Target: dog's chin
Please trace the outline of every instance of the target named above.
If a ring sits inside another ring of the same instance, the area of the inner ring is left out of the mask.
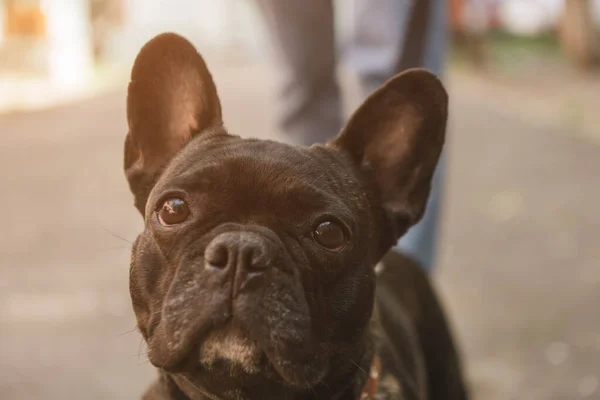
[[[299,389],[307,389],[315,385],[323,379],[328,370],[328,366],[318,369],[307,365],[303,362],[297,362],[290,360],[271,359],[258,343],[237,326],[227,325],[228,326],[213,329],[203,337],[198,347],[198,364],[191,375],[200,381],[207,378],[211,381],[222,379],[228,380],[233,378],[239,382],[266,383],[270,382],[278,386]]]
[[[204,337],[199,347],[199,363],[202,368],[209,371],[221,368],[225,366],[232,372],[238,370],[249,375],[255,375],[260,373],[265,366],[265,355],[256,342],[238,328],[227,326],[212,330]]]

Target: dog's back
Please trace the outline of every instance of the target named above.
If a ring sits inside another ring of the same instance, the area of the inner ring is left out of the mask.
[[[384,373],[381,377],[379,393],[387,399],[396,398],[404,400],[420,399],[439,400],[466,400],[468,396],[461,370],[460,359],[442,308],[428,278],[421,267],[410,257],[394,252],[389,252],[384,258],[378,268],[375,323],[375,333],[378,337]],[[401,396],[391,397],[396,387],[403,392]]]

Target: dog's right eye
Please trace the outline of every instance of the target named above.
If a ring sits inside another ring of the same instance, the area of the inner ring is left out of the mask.
[[[333,252],[338,252],[345,246],[346,239],[344,231],[340,225],[330,221],[323,221],[314,228],[312,235],[314,240],[322,247]]]
[[[181,199],[177,198],[172,198],[165,201],[157,212],[158,221],[161,225],[165,226],[169,226],[179,224],[185,221],[189,217],[190,213],[189,207],[185,201]]]

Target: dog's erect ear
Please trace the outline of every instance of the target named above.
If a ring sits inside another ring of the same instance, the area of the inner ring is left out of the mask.
[[[421,69],[410,69],[394,77],[369,97],[354,114],[340,134],[330,145],[344,150],[350,155],[359,168],[366,172],[375,185],[390,218],[396,241],[412,225],[419,221],[424,213],[434,172],[441,153],[445,137],[448,109],[448,96],[440,80],[433,74]]]
[[[183,148],[194,136],[201,134],[212,134],[222,126],[221,108],[215,85],[203,59],[191,43],[182,37],[172,33],[166,33],[155,37],[142,48],[133,65],[127,98],[127,115],[129,130],[125,143],[125,156],[124,163],[125,173],[135,200],[135,205],[143,216],[146,201],[152,188],[161,172],[177,152]]]

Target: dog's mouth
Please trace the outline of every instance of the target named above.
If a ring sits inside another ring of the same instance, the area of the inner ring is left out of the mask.
[[[308,388],[323,378],[328,369],[322,358],[324,352],[305,352],[297,353],[298,349],[293,345],[291,349],[286,345],[274,353],[272,348],[264,348],[265,338],[254,336],[251,331],[233,317],[225,322],[202,332],[191,344],[183,361],[173,368],[165,368],[169,373],[182,374],[197,385],[209,387],[224,385],[252,385],[275,384],[279,387],[286,387],[300,389]],[[303,355],[283,359],[279,356],[279,352]],[[315,364],[316,359],[322,359]]]

